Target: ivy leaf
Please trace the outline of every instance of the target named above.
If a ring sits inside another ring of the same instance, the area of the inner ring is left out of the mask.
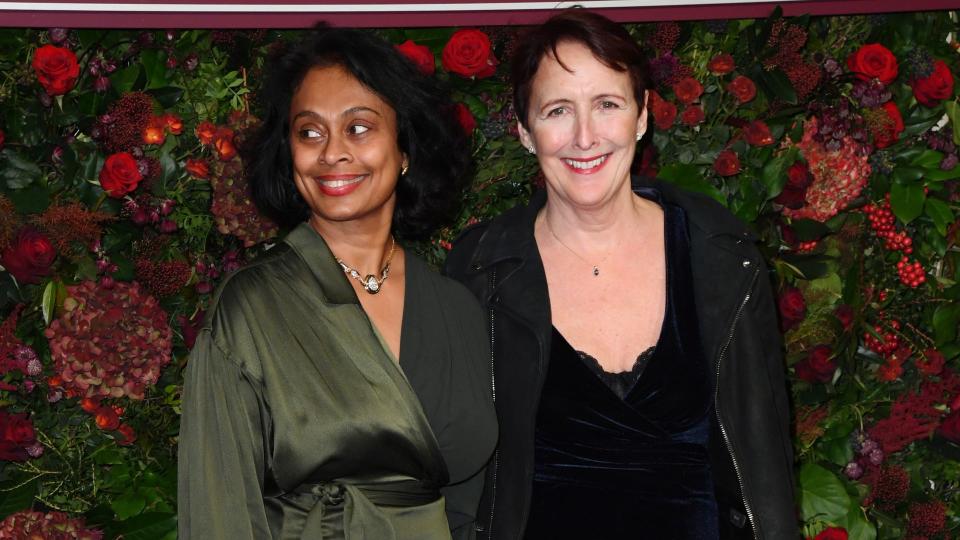
[[[928,198],[924,206],[926,215],[931,218],[934,223],[938,233],[942,236],[946,236],[948,226],[954,223],[954,215],[949,205],[941,200],[934,198]]]
[[[119,520],[125,520],[142,512],[145,506],[146,502],[145,498],[140,494],[136,492],[128,492],[114,499],[111,503],[111,507]]]
[[[686,189],[707,195],[716,200],[722,204],[726,205],[726,199],[720,190],[704,179],[698,166],[687,164],[671,164],[660,169],[657,177]]]
[[[944,103],[947,116],[949,117],[953,130],[953,143],[960,146],[960,105],[954,101],[948,101]]]
[[[954,302],[940,304],[934,312],[932,320],[936,344],[939,346],[952,342],[956,339],[958,323],[960,323],[960,303]]]
[[[902,222],[907,223],[920,216],[923,211],[924,203],[926,196],[923,186],[919,183],[914,182],[909,184],[894,182],[891,187],[890,196],[890,202],[892,211]]]
[[[835,522],[845,517],[848,513],[851,500],[839,478],[825,468],[812,463],[807,463],[802,466],[799,475],[801,509],[804,521],[816,519]]]
[[[4,161],[6,161],[6,165],[3,169],[2,176],[5,180],[6,186],[12,190],[21,189],[35,182],[41,175],[41,169],[33,162],[24,157],[10,148],[5,148],[0,153],[0,157]]]
[[[865,516],[857,501],[853,501],[848,513],[843,519],[838,521],[838,525],[844,527],[847,531],[849,540],[875,540],[877,537],[877,531],[875,525],[868,521]]]

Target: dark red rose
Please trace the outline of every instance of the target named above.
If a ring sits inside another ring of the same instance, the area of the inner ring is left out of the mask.
[[[883,111],[889,120],[881,120],[873,125],[874,144],[876,148],[884,148],[889,146],[895,142],[899,137],[900,133],[904,131],[904,123],[901,114],[899,110],[893,101],[888,101],[881,106],[877,111]]]
[[[206,145],[213,143],[217,133],[217,127],[212,123],[208,121],[203,121],[196,125],[195,132],[197,137],[201,144]]]
[[[756,87],[752,80],[745,76],[740,75],[727,85],[727,91],[734,95],[740,104],[744,104],[754,99],[756,92]]]
[[[237,154],[237,150],[234,141],[234,132],[231,128],[225,127],[219,127],[216,131],[213,141],[214,148],[219,156],[221,161],[228,161],[234,158]]]
[[[5,134],[2,129],[1,131],[0,129],[0,149],[2,149],[5,141]]]
[[[106,193],[111,197],[120,198],[136,189],[143,178],[135,159],[129,152],[120,152],[107,157],[99,175],[100,183]]]
[[[763,121],[755,120],[749,123],[743,130],[746,139],[748,143],[754,146],[768,146],[774,143],[774,140],[768,126]]]
[[[709,62],[706,68],[713,73],[719,75],[730,73],[735,67],[734,57],[728,53],[722,53],[713,57]]]
[[[673,85],[673,89],[678,101],[685,105],[689,105],[698,99],[702,94],[704,89],[700,82],[692,77],[685,77]]]
[[[441,59],[442,65],[449,71],[465,77],[472,77],[483,78],[491,76],[495,73],[498,62],[493,54],[490,40],[486,34],[476,29],[461,29],[454,33],[443,49]]]
[[[837,527],[828,527],[815,536],[812,540],[848,540],[848,533],[845,528]]]
[[[941,436],[955,443],[960,444],[960,410],[953,410],[942,422],[936,432]]]
[[[913,93],[918,102],[923,105],[929,107],[933,107],[939,104],[942,100],[950,98],[953,94],[954,80],[951,71],[945,62],[937,59],[934,63],[934,70],[929,76],[924,78],[911,80],[909,84],[913,88]]]
[[[719,153],[714,162],[713,168],[720,176],[730,176],[738,174],[741,170],[741,165],[738,157],[736,153],[730,150],[724,150]]]
[[[126,424],[120,424],[116,430],[122,436],[117,440],[117,444],[123,446],[127,446],[132,444],[136,441],[137,437],[136,433],[130,425]]]
[[[832,378],[837,366],[832,357],[832,349],[826,345],[818,345],[811,350],[807,357],[796,364],[795,369],[795,373],[799,379],[812,383],[828,383]]]
[[[640,160],[636,172],[639,176],[651,178],[655,178],[658,174],[657,157],[657,153],[655,145],[651,144],[646,144],[643,148],[640,155]]]
[[[782,292],[778,300],[778,305],[781,317],[781,323],[784,331],[788,330],[804,319],[807,309],[805,300],[801,291],[797,287],[787,286]]]
[[[114,409],[109,406],[101,406],[94,413],[96,426],[105,431],[112,431],[117,429],[120,424],[120,418]]]
[[[648,100],[651,111],[654,117],[655,126],[659,129],[666,130],[672,127],[677,115],[677,108],[675,104],[665,100],[655,91],[650,91]]]
[[[836,308],[833,313],[841,324],[845,331],[849,331],[853,325],[855,315],[852,307],[847,304],[842,304]]]
[[[35,52],[32,65],[39,81],[49,96],[56,96],[65,94],[73,88],[79,76],[79,67],[76,55],[68,49],[50,45],[44,45]]]
[[[945,364],[945,357],[941,352],[934,348],[928,348],[923,353],[920,359],[915,362],[918,369],[925,375],[937,375],[941,373]]]
[[[26,461],[30,456],[25,448],[36,443],[34,428],[26,413],[10,413],[0,410],[0,460],[9,461]]]
[[[788,208],[795,209],[800,208],[806,204],[806,193],[808,186],[812,183],[813,178],[807,166],[803,162],[797,161],[787,170],[787,181],[782,191],[773,201]]]
[[[39,283],[41,278],[50,274],[52,265],[56,257],[56,251],[49,239],[37,230],[30,227],[24,227],[2,253],[0,260],[7,271],[15,277],[20,283]]]
[[[689,126],[695,126],[704,121],[705,117],[703,109],[699,106],[695,105],[691,105],[685,109],[681,116],[681,122]]]
[[[178,320],[185,345],[188,350],[193,348],[205,316],[205,312],[201,310],[194,314],[192,317],[188,318],[184,315],[179,315]]]
[[[210,168],[206,161],[198,159],[189,158],[186,160],[185,167],[186,171],[193,176],[200,179],[207,179],[210,175]]]
[[[458,102],[455,106],[455,111],[458,123],[468,137],[471,136],[476,126],[476,122],[468,107],[464,104]]]
[[[427,75],[433,75],[435,71],[435,61],[433,53],[427,46],[419,45],[409,39],[402,44],[396,46],[396,49],[413,63],[414,63],[421,72]]]
[[[864,80],[879,79],[883,84],[888,85],[896,79],[898,72],[897,60],[893,53],[881,44],[874,43],[863,46],[847,58],[847,65],[857,78]]]

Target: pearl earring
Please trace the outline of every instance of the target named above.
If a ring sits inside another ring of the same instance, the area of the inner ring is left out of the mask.
[[[641,140],[645,132],[639,131],[636,133],[636,140],[639,141]]]

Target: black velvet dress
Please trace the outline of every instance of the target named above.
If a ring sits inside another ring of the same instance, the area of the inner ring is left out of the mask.
[[[616,374],[604,372],[591,355],[575,350],[554,328],[549,369],[542,391],[535,432],[535,472],[530,512],[526,533],[526,539],[640,539],[715,540],[718,536],[718,520],[708,453],[708,442],[713,413],[713,378],[701,349],[692,289],[686,219],[682,209],[669,205],[664,207],[667,267],[667,296],[664,322],[657,345],[640,355],[632,371]],[[659,201],[656,192],[644,194]]]

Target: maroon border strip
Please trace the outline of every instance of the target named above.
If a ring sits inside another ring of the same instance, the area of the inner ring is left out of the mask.
[[[131,28],[306,28],[321,20],[338,26],[361,27],[431,27],[454,26],[521,25],[540,23],[554,11],[525,11],[519,10],[446,12],[439,10],[435,12],[326,13],[319,11],[292,13],[184,13],[9,11],[0,11],[0,26],[12,27]],[[614,8],[593,10],[619,22],[640,22],[670,20],[697,20],[767,17],[778,3],[774,2],[756,2],[743,4]],[[831,15],[960,9],[960,0],[810,0],[781,4],[785,15]]]

